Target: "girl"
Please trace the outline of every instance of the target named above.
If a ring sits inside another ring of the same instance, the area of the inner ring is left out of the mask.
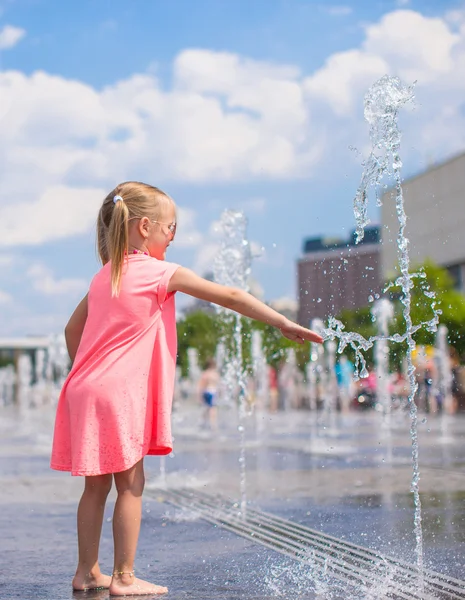
[[[176,332],[174,295],[177,290],[234,310],[241,314],[275,326],[286,337],[299,343],[323,341],[319,335],[292,322],[244,291],[219,285],[200,278],[190,270],[165,261],[165,253],[176,234],[176,214],[174,201],[159,189],[142,183],[127,182],[117,186],[105,199],[98,215],[97,237],[99,253],[103,266],[92,280],[88,294],[78,305],[65,329],[66,342],[73,366],[63,387],[58,404],[51,461],[51,467],[85,477],[85,488],[77,511],[78,549],[78,564],[72,587],[77,590],[105,588],[114,596],[167,593],[167,588],[135,578],[134,563],[140,526],[144,478],[143,459],[145,455],[165,455],[172,451],[170,420],[176,358]],[[113,518],[114,569],[111,577],[100,573],[98,553],[105,503],[114,479],[117,492]]]

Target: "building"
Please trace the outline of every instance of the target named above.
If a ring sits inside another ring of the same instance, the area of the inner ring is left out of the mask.
[[[0,338],[0,364],[6,364],[10,363],[16,365],[19,357],[23,354],[28,354],[33,361],[36,352],[39,350],[48,351],[50,344],[50,337],[41,337],[33,336],[31,337],[12,337]]]
[[[381,291],[380,227],[366,227],[364,239],[358,244],[355,243],[355,231],[349,240],[317,238],[311,238],[304,241],[303,255],[298,262],[298,279],[299,301],[298,320],[301,325],[308,326],[311,319],[317,317],[325,320],[330,315],[336,316],[344,309],[355,309],[368,305],[370,296]]]
[[[448,269],[455,281],[458,289],[465,293],[465,153],[449,160],[405,181],[402,185],[407,216],[406,236],[409,240],[409,249],[412,267],[429,259]],[[397,250],[396,239],[399,226],[397,221],[394,192],[389,189],[382,197],[381,219],[382,225],[382,276],[384,280],[393,279],[397,270]]]

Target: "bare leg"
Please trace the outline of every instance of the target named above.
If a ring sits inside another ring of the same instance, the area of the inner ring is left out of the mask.
[[[143,459],[131,468],[126,471],[114,474],[115,482],[118,494],[113,517],[114,553],[114,569],[112,581],[110,587],[110,596],[163,594],[167,592],[167,588],[155,585],[134,577],[134,563],[140,528],[142,508],[142,494],[145,482],[143,466]]]
[[[218,429],[217,411],[217,407],[215,406],[211,406],[209,410],[209,423],[212,430],[216,432]]]
[[[85,477],[85,487],[79,505],[77,515],[78,545],[79,561],[75,576],[72,583],[74,589],[79,590],[101,588],[110,588],[111,577],[102,574],[98,562],[98,555],[105,503],[112,484],[112,474],[105,475]]]

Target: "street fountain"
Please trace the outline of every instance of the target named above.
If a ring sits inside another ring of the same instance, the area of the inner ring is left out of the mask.
[[[433,393],[435,393],[441,412],[441,443],[453,443],[453,438],[449,432],[449,418],[453,410],[452,405],[453,401],[452,392],[452,372],[449,347],[447,339],[448,331],[446,325],[440,325],[437,332],[434,352],[435,364],[435,376],[433,382]]]
[[[0,406],[8,406],[14,403],[14,399],[15,386],[17,379],[15,371],[14,366],[10,364],[4,367],[0,368]]]
[[[375,343],[374,355],[377,386],[377,401],[382,407],[385,423],[389,425],[391,413],[391,396],[389,388],[389,347],[387,339],[389,333],[388,326],[394,315],[394,308],[392,302],[386,298],[380,298],[374,302],[371,312],[374,320],[376,321],[378,328],[379,338]]]
[[[268,367],[263,349],[262,333],[255,329],[252,333],[251,345],[252,363],[252,370],[254,382],[254,413],[257,433],[261,433],[264,425],[264,413],[269,403],[269,386]]]
[[[365,97],[365,117],[369,124],[372,147],[370,155],[365,163],[362,178],[354,200],[354,209],[357,225],[356,235],[358,243],[363,239],[365,226],[369,223],[367,212],[369,188],[374,188],[379,206],[381,183],[385,177],[393,179],[399,228],[397,241],[400,276],[385,291],[394,285],[402,289],[401,299],[405,329],[403,334],[397,333],[391,336],[381,334],[365,339],[360,334],[344,331],[344,324],[332,317],[324,334],[330,339],[339,339],[339,353],[349,345],[355,350],[357,375],[367,376],[365,360],[362,354],[377,342],[383,340],[406,344],[407,369],[409,382],[409,407],[413,473],[411,487],[414,499],[414,527],[416,564],[420,575],[419,586],[423,586],[422,574],[423,570],[423,542],[421,505],[419,491],[419,462],[418,457],[417,408],[415,402],[417,387],[415,368],[412,357],[416,346],[413,336],[423,326],[429,331],[436,331],[440,312],[436,307],[434,296],[425,284],[422,288],[430,299],[434,316],[428,321],[413,325],[410,312],[413,283],[415,277],[425,279],[425,273],[410,273],[409,242],[405,235],[407,217],[405,213],[401,173],[402,162],[399,154],[401,134],[398,125],[398,112],[406,103],[414,101],[413,87],[404,85],[397,77],[384,76],[371,87]]]
[[[294,348],[287,348],[285,356],[286,356],[285,360],[279,372],[278,379],[281,391],[282,391],[282,408],[286,411],[295,407],[297,388],[297,369],[296,356]]]
[[[437,371],[435,386],[440,399],[441,408],[443,415],[451,412],[452,390],[452,374],[448,343],[447,340],[448,330],[445,325],[440,325],[437,332],[436,339],[435,351],[436,373]]]
[[[222,239],[221,246],[214,263],[214,278],[217,283],[248,291],[248,283],[251,267],[251,255],[250,246],[246,235],[247,221],[243,213],[239,211],[226,210],[221,214],[220,225],[222,233]],[[233,329],[232,340],[225,340],[225,345],[227,358],[226,362],[230,367],[224,375],[226,396],[232,403],[235,390],[238,390],[238,409],[239,421],[238,428],[240,440],[239,466],[240,472],[240,515],[245,516],[247,507],[246,480],[246,449],[245,445],[247,406],[247,391],[246,380],[243,363],[243,350],[242,321],[240,315],[220,307],[219,310],[225,320]]]
[[[414,499],[414,529],[416,564],[383,555],[376,550],[340,539],[293,521],[247,506],[245,446],[246,388],[242,357],[242,325],[240,317],[223,310],[234,340],[223,340],[222,361],[228,369],[224,377],[225,393],[231,404],[238,398],[240,443],[240,512],[237,503],[215,492],[188,489],[168,490],[164,496],[173,505],[194,510],[205,520],[272,549],[292,559],[291,564],[280,564],[271,574],[270,588],[276,583],[275,594],[288,597],[287,581],[281,589],[278,579],[289,577],[298,598],[311,586],[327,600],[346,597],[356,600],[378,600],[389,597],[406,599],[459,598],[464,583],[424,569],[419,481],[415,368],[412,357],[415,349],[414,334],[422,327],[432,332],[437,329],[440,312],[423,273],[409,273],[408,243],[404,235],[406,219],[403,203],[400,173],[401,162],[398,154],[400,137],[397,122],[398,109],[413,98],[412,88],[404,86],[397,78],[384,77],[369,90],[365,102],[365,113],[371,128],[373,150],[367,162],[355,203],[358,239],[363,238],[363,228],[367,222],[368,187],[378,188],[384,175],[392,175],[395,182],[396,208],[399,219],[399,263],[400,275],[393,285],[401,288],[405,332],[389,335],[387,327],[391,310],[385,302],[378,303],[373,316],[378,320],[378,334],[366,339],[358,333],[346,332],[342,323],[331,317],[325,333],[327,349],[322,345],[312,345],[307,372],[308,393],[311,407],[316,407],[317,399],[324,400],[330,386],[334,388],[334,372],[336,352],[341,354],[349,345],[355,354],[355,372],[357,377],[367,375],[364,352],[376,345],[379,375],[384,378],[380,390],[387,414],[391,408],[386,393],[388,369],[388,343],[407,345],[407,372],[409,383],[409,408],[413,471],[411,489]],[[242,213],[227,211],[222,215],[223,243],[215,265],[215,281],[247,290],[247,276],[250,270],[250,255],[245,233],[245,220]],[[432,304],[433,316],[429,321],[413,324],[410,315],[411,291],[415,277]],[[313,321],[310,328],[318,330],[322,324]],[[289,353],[287,363],[292,365],[293,359]]]

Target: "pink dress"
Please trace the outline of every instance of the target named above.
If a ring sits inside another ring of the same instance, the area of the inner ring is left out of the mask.
[[[169,280],[179,266],[141,254],[128,256],[128,266],[124,267],[120,296],[111,298],[110,263],[106,264],[95,276],[90,286],[88,298],[88,316],[74,363],[61,392],[57,409],[51,463],[52,469],[68,471],[73,475],[89,476],[119,472],[131,467],[147,454],[163,455],[172,452],[171,426],[170,422],[177,349],[174,294],[167,291]]]

